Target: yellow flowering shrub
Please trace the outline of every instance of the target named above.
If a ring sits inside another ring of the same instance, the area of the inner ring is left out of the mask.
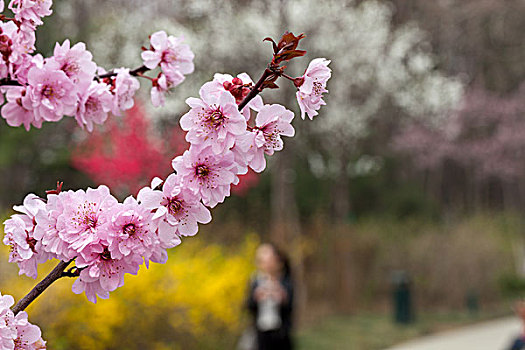
[[[70,290],[74,279],[62,278],[54,284],[28,308],[30,321],[40,326],[50,349],[152,349],[156,350],[173,349],[232,349],[243,324],[243,308],[249,278],[254,269],[253,258],[258,241],[257,236],[249,234],[242,244],[233,249],[217,244],[208,244],[197,238],[185,240],[181,246],[171,250],[167,264],[151,264],[148,272],[143,265],[137,276],[126,275],[125,285],[113,292],[107,300],[99,300],[96,305],[88,302],[84,295],[76,295]],[[7,263],[8,248],[4,246],[0,250],[0,291],[4,294],[11,294],[18,300],[37,283],[33,279],[17,275],[17,265]],[[43,277],[57,262],[49,262],[39,270],[39,278]]]

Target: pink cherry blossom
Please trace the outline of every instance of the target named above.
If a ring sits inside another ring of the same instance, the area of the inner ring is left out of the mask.
[[[21,311],[14,317],[12,325],[16,330],[17,336],[14,342],[14,350],[33,350],[46,349],[45,343],[41,337],[41,331],[39,327],[28,322],[28,314],[24,311]]]
[[[188,132],[185,139],[193,145],[211,145],[213,152],[217,154],[221,153],[229,149],[234,145],[236,136],[244,134],[246,130],[246,119],[239,113],[235,99],[229,92],[209,93],[208,90],[214,91],[213,82],[202,85],[200,92],[201,99],[193,98],[189,98],[185,101],[192,109],[180,118],[180,122],[181,128]]]
[[[201,147],[192,145],[189,150],[185,151],[183,155],[175,158],[172,163],[173,167],[180,178],[182,186],[186,187],[201,197],[203,203],[209,207],[213,207],[224,201],[225,197],[230,196],[230,185],[238,183],[237,170],[237,165],[234,159],[234,154],[228,150],[220,154],[215,154],[212,150],[212,146]]]
[[[163,73],[159,74],[159,77],[154,80],[153,85],[151,91],[151,99],[153,106],[157,107],[165,105],[165,94],[171,89],[180,84],[184,80],[184,76],[178,72],[171,72],[169,73]]]
[[[295,115],[282,105],[274,104],[272,105],[266,105],[261,109],[256,118],[256,125],[252,130],[239,138],[235,146],[246,153],[246,158],[251,168],[257,172],[261,172],[267,165],[263,154],[273,155],[274,151],[280,151],[283,147],[283,142],[280,136],[294,137],[295,131],[291,123]]]
[[[57,227],[57,220],[64,210],[64,206],[69,204],[69,200],[63,200],[69,197],[68,193],[64,195],[52,194],[47,195],[47,201],[45,209],[38,212],[35,217],[36,225],[34,234],[41,242],[43,251],[60,260],[65,261],[73,259],[78,253],[71,248],[70,249],[69,243],[65,242],[60,236]]]
[[[156,228],[152,221],[153,213],[145,207],[140,205],[134,198],[128,197],[123,204],[117,204],[111,210],[111,220],[107,225],[109,250],[113,258],[120,259],[131,254],[137,254],[141,256],[145,259],[149,259],[158,245],[159,245],[158,238],[155,232]]]
[[[11,1],[8,7],[15,15],[15,17],[18,21],[25,22],[32,22],[37,25],[43,24],[41,18],[52,14],[51,5],[52,7],[52,0],[11,0]]]
[[[23,85],[27,85],[28,81],[28,75],[29,71],[34,67],[42,68],[44,64],[44,59],[42,55],[38,54],[33,56],[28,54],[21,54],[19,58],[16,63],[11,63],[10,68],[10,73],[12,77],[16,79],[19,83]],[[11,54],[10,58],[14,56]]]
[[[10,350],[14,349],[14,341],[17,337],[16,327],[13,327],[14,319],[14,315],[10,308],[14,303],[14,298],[10,295],[2,295],[0,292],[0,349],[5,350],[9,349]]]
[[[35,37],[34,30],[29,29],[23,22],[19,27],[12,21],[0,23],[1,34],[0,37],[0,53],[2,58],[0,66],[0,76],[5,78],[7,73],[19,80],[19,74],[21,79],[20,81],[23,85],[26,81],[27,71],[30,67],[29,66],[34,56],[28,55],[33,52],[35,48]]]
[[[17,263],[20,269],[19,274],[25,274],[32,278],[37,278],[36,241],[34,238],[30,237],[25,224],[20,215],[13,215],[12,217],[4,222],[4,234],[3,243],[10,247],[9,262]]]
[[[36,67],[31,68],[28,73],[28,86],[27,91],[32,103],[32,107],[36,117],[48,121],[58,121],[65,115],[73,115],[76,109],[77,98],[75,86],[63,71],[54,69],[51,65],[44,65],[42,68]]]
[[[247,73],[238,74],[235,78],[228,74],[215,73],[213,81],[215,84],[209,86],[215,87],[217,93],[223,91],[228,91],[234,96],[237,104],[240,104],[251,91],[249,86],[253,86],[253,81]],[[250,119],[250,110],[259,111],[264,104],[261,96],[258,95],[250,101],[243,109],[241,113],[242,113],[247,121]],[[213,89],[209,89],[208,92],[213,93]]]
[[[134,254],[129,255],[121,259],[116,259],[111,255],[106,241],[88,245],[84,251],[77,258],[75,263],[77,267],[82,268],[80,275],[73,285],[72,289],[74,293],[79,294],[84,292],[89,301],[96,303],[97,299],[97,295],[101,298],[106,299],[109,297],[109,293],[124,284],[124,277],[125,273],[130,273],[136,275],[143,260],[141,256]]]
[[[150,69],[154,69],[160,64],[162,72],[167,73],[173,73],[177,72],[184,75],[192,73],[194,69],[193,61],[194,55],[187,44],[183,44],[184,39],[172,36],[168,36],[165,31],[159,31],[154,33],[150,36],[151,50],[144,51],[141,55],[145,66]]]
[[[7,102],[1,109],[1,115],[6,121],[8,125],[15,127],[23,125],[28,132],[31,126],[32,125],[40,129],[43,119],[36,119],[32,109],[32,103],[29,97],[26,93],[26,89],[21,87],[9,87],[6,94]]]
[[[107,233],[101,229],[111,219],[108,215],[109,210],[119,202],[111,195],[107,186],[102,185],[95,189],[89,188],[85,191],[81,190],[73,191],[61,192],[59,196],[63,202],[63,211],[57,219],[56,227],[59,232],[60,238],[69,244],[69,247],[79,253],[90,244],[97,243],[102,239],[107,238]]]
[[[114,80],[114,87],[113,91],[114,97],[113,104],[112,113],[119,116],[121,111],[127,110],[133,107],[134,103],[134,96],[140,85],[139,81],[134,77],[129,74],[129,69],[125,68],[114,69],[117,74]]]
[[[152,189],[148,187],[142,189],[139,193],[138,197],[144,207],[155,211],[154,219],[157,223],[159,236],[163,247],[170,248],[180,243],[180,236],[192,236],[196,234],[198,230],[198,223],[205,224],[211,222],[211,215],[209,211],[200,201],[200,197],[192,191],[181,184],[179,175],[171,174],[164,183],[161,191]]]
[[[37,278],[37,264],[46,261],[52,257],[42,249],[41,237],[35,234],[35,216],[41,211],[45,211],[45,204],[40,198],[33,194],[26,195],[22,206],[14,206],[14,209],[23,214],[16,214],[4,222],[4,236],[3,243],[11,247],[8,261],[17,263],[20,269],[19,274],[25,274],[30,277]]]
[[[301,78],[296,79],[296,86],[298,86],[298,90],[296,95],[301,111],[301,118],[305,119],[305,112],[311,120],[318,114],[317,110],[319,110],[321,106],[326,104],[322,98],[322,94],[329,91],[325,89],[327,81],[331,76],[331,69],[327,67],[330,61],[323,58],[317,58],[311,61],[304,74]]]
[[[94,81],[92,81],[89,87],[84,91],[79,94],[80,101],[79,101],[75,118],[78,124],[83,128],[84,124],[90,133],[93,129],[93,124],[103,124],[106,120],[113,106],[113,97],[107,84]]]
[[[57,69],[63,71],[71,81],[77,85],[79,89],[85,89],[90,85],[94,77],[97,68],[96,64],[92,61],[92,54],[86,50],[86,46],[83,42],[77,43],[71,48],[69,38],[63,42],[62,45],[56,43],[54,50],[54,55],[48,59],[48,64],[53,65]]]

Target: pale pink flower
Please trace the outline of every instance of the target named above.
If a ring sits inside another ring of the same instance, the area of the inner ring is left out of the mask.
[[[27,74],[26,72],[33,58],[30,54],[34,51],[35,37],[34,30],[28,31],[28,27],[22,24],[19,28],[13,21],[0,22],[1,35],[0,36],[0,52],[2,60],[0,66],[0,75],[5,78],[7,73],[11,74],[11,77],[16,78],[20,83],[24,84],[26,81],[25,77]],[[19,73],[26,73],[25,75]],[[21,79],[19,81],[19,74]]]
[[[189,98],[185,101],[191,108],[189,112],[182,116],[180,120],[180,124],[182,129],[188,132],[185,139],[193,145],[211,145],[213,152],[217,154],[222,153],[234,146],[236,136],[244,134],[246,130],[246,120],[239,112],[233,96],[228,92],[212,93],[208,93],[209,88],[213,89],[213,81],[203,85],[200,90],[200,99],[194,98]]]
[[[34,225],[34,219],[37,213],[42,210],[46,211],[45,206],[46,208],[45,202],[41,198],[34,194],[30,193],[25,197],[22,205],[17,205],[13,206],[13,209],[18,212],[24,214],[23,218],[25,222],[28,226]]]
[[[35,233],[35,226],[36,224],[35,217],[40,212],[45,210],[45,204],[40,198],[33,194],[28,194],[26,197],[22,206],[15,206],[12,208],[23,214],[16,214],[4,222],[4,236],[3,243],[10,246],[9,261],[17,263],[20,269],[19,274],[25,274],[30,277],[37,278],[37,264],[44,262],[53,257],[44,251],[41,242],[42,237]]]
[[[161,191],[152,189],[147,187],[142,189],[139,193],[138,197],[144,207],[155,211],[154,219],[157,223],[159,236],[163,247],[170,248],[180,243],[180,236],[192,236],[196,234],[198,230],[198,224],[208,224],[211,220],[211,215],[208,209],[200,202],[200,198],[192,191],[181,184],[179,175],[171,174],[164,183]]]
[[[82,269],[78,278],[75,282],[72,287],[73,292],[77,294],[84,292],[89,301],[96,303],[97,299],[97,295],[101,298],[106,299],[109,297],[109,293],[124,284],[124,277],[125,273],[130,273],[136,275],[143,260],[141,256],[132,254],[118,260],[112,257],[106,242],[102,242],[94,244],[90,244],[86,248],[77,258],[75,262],[76,266]]]
[[[4,222],[4,234],[3,243],[10,247],[9,262],[17,263],[19,267],[19,274],[25,274],[32,278],[37,278],[36,240],[29,236],[26,226],[20,215],[13,215],[12,217]]]
[[[151,91],[151,99],[153,106],[157,107],[165,105],[165,94],[171,89],[178,85],[184,80],[184,76],[178,72],[173,73],[160,73],[158,77],[154,80],[153,85]]]
[[[121,112],[129,109],[133,107],[134,103],[134,96],[140,85],[139,81],[134,77],[129,74],[129,69],[126,68],[114,69],[117,74],[114,80],[114,88],[112,91],[114,95],[112,113],[116,115],[120,116]]]
[[[172,36],[168,36],[165,31],[159,31],[154,33],[150,36],[151,50],[144,51],[141,55],[145,66],[150,69],[154,69],[160,64],[162,72],[167,73],[179,73],[185,75],[192,73],[194,69],[193,58],[194,60],[194,55],[187,44],[183,44],[184,39]]]
[[[45,210],[40,211],[36,214],[35,219],[36,223],[34,236],[40,239],[42,246],[42,250],[56,258],[63,261],[67,261],[73,259],[78,253],[70,247],[68,242],[64,241],[60,236],[57,227],[57,220],[60,215],[62,215],[65,206],[69,205],[69,194],[60,195],[54,194],[49,194],[47,197],[47,201]]]
[[[256,118],[256,125],[251,131],[240,137],[236,142],[236,147],[245,152],[248,163],[253,170],[257,172],[263,171],[266,166],[264,154],[273,155],[274,151],[280,151],[283,147],[283,142],[280,136],[286,136],[290,137],[294,136],[295,131],[291,123],[295,115],[283,106],[278,104],[272,105],[266,105],[261,109]]]
[[[231,151],[227,150],[220,154],[215,154],[210,146],[201,147],[192,145],[189,150],[185,151],[183,155],[177,157],[173,160],[172,165],[180,179],[182,186],[190,189],[201,198],[203,203],[209,207],[213,207],[224,201],[225,197],[230,196],[230,185],[238,183],[237,170],[237,165],[235,162],[234,155]]]
[[[63,71],[55,69],[48,65],[44,65],[42,68],[32,67],[28,73],[28,86],[27,91],[32,103],[32,107],[36,117],[48,121],[58,121],[65,115],[73,115],[76,109],[77,98],[75,86],[71,80],[66,75]]]
[[[7,103],[2,106],[1,113],[2,117],[6,120],[7,124],[11,126],[16,127],[23,125],[28,132],[32,124],[35,127],[40,128],[42,124],[43,119],[36,119],[32,109],[32,103],[29,97],[26,93],[26,89],[21,87],[8,87],[6,95]]]
[[[85,191],[81,190],[73,191],[61,192],[59,196],[63,202],[63,211],[57,219],[56,227],[59,232],[59,237],[69,244],[71,249],[79,253],[88,245],[97,243],[101,240],[107,238],[107,232],[101,228],[110,220],[108,213],[111,208],[119,202],[111,195],[108,186],[102,185],[95,189],[89,188]]]
[[[321,106],[326,104],[322,98],[323,98],[322,94],[329,91],[326,88],[326,84],[331,75],[331,69],[327,67],[330,61],[323,58],[317,58],[311,61],[303,76],[296,79],[295,83],[298,88],[297,94],[296,94],[301,112],[301,118],[305,120],[305,112],[311,120],[318,114],[317,110],[319,110]]]
[[[217,92],[222,91],[228,91],[234,96],[237,104],[241,103],[251,90],[249,86],[253,86],[253,81],[247,73],[239,73],[236,78],[228,74],[215,73],[213,81]],[[249,120],[251,115],[250,110],[259,111],[264,104],[261,96],[258,95],[250,101],[243,109],[241,113],[242,113],[247,121]],[[212,93],[211,89],[207,92]]]
[[[42,55],[38,54],[34,55],[24,54],[19,57],[20,58],[16,64],[15,63],[11,64],[10,68],[10,72],[11,76],[17,80],[20,84],[25,85],[28,83],[28,75],[29,71],[34,67],[42,68],[44,64],[44,59]]]
[[[0,350],[39,350],[46,349],[45,343],[42,339],[39,327],[28,322],[28,317],[26,311],[21,311],[15,316],[10,308],[14,303],[14,298],[9,295],[2,295],[0,292]]]
[[[46,64],[52,65],[55,69],[62,70],[80,90],[86,89],[91,83],[94,77],[97,68],[96,64],[92,61],[92,54],[86,50],[86,46],[83,42],[78,43],[71,47],[69,39],[66,39],[62,45],[56,43],[53,56],[49,58]]]
[[[107,84],[94,81],[92,81],[89,87],[83,91],[80,92],[79,97],[80,101],[79,101],[75,118],[78,124],[82,127],[86,126],[87,129],[90,133],[93,129],[93,124],[102,124],[106,121],[108,114],[111,110],[113,105],[113,97]]]
[[[117,204],[111,210],[111,220],[107,225],[109,249],[111,256],[116,259],[120,259],[131,254],[137,254],[148,260],[151,256],[156,248],[159,244],[158,238],[155,232],[156,228],[152,221],[153,213],[145,207],[140,205],[134,198],[128,197],[123,204]]]
[[[4,10],[4,9],[5,4],[4,6],[4,0],[0,0],[0,12],[3,12]]]
[[[52,14],[51,5],[52,7],[52,0],[11,0],[11,1],[8,7],[15,15],[15,17],[18,21],[25,22],[32,22],[37,25],[43,24],[41,18]]]
[[[16,330],[17,334],[17,337],[14,341],[14,350],[33,350],[46,349],[45,343],[41,337],[41,331],[39,327],[28,322],[28,314],[24,311],[21,311],[14,317],[12,325]]]
[[[27,22],[22,22],[18,28],[14,37],[15,47],[14,51],[20,53],[24,53],[29,54],[34,52],[35,48],[36,39],[35,30],[36,29],[33,23]],[[12,59],[11,62],[15,62]]]
[[[14,298],[10,295],[2,295],[0,292],[0,350],[10,350],[14,349],[14,341],[17,337],[16,327],[13,326],[14,320],[14,315],[10,308],[14,303]]]

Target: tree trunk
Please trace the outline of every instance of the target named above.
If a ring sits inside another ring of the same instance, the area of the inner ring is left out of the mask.
[[[337,178],[334,184],[333,191],[333,195],[334,217],[336,223],[341,223],[346,222],[349,216],[350,212],[351,204],[350,205],[349,183],[347,169],[349,161],[349,157],[347,153],[343,150],[339,157],[339,168]]]
[[[278,154],[274,155],[274,159],[272,171],[271,206],[271,214],[272,212],[270,239],[290,255],[292,266],[292,270],[295,289],[295,315],[300,320],[304,310],[306,309],[307,293],[307,288],[305,280],[304,261],[304,256],[300,223],[297,205],[296,205],[294,188],[293,184],[296,176],[293,168],[294,148],[294,141],[286,143],[285,148]],[[282,32],[288,30],[288,25],[287,0],[281,0],[281,24]],[[282,92],[281,96],[288,96],[292,95],[290,89],[291,85],[284,81],[280,84]],[[286,105],[291,101],[280,101]]]

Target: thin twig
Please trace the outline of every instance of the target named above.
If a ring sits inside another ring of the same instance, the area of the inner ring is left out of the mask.
[[[130,70],[129,74],[133,76],[139,76],[143,73],[149,71],[150,69],[143,65],[133,70]],[[97,76],[98,79],[101,79],[115,76],[118,74],[113,70],[110,71],[104,74]]]
[[[18,81],[9,79],[10,78],[3,78],[1,79],[0,80],[0,86],[22,86]]]
[[[67,261],[69,262],[60,261],[56,267],[41,281],[25,296],[21,299],[18,302],[12,309],[12,310],[15,315],[22,311],[42,293],[46,289],[54,282],[62,277],[64,277],[63,272],[67,267],[73,260]]]
[[[254,98],[262,91],[261,87],[265,80],[273,73],[271,69],[270,68],[266,68],[259,80],[251,90],[250,92],[238,106],[238,110],[240,111]]]

